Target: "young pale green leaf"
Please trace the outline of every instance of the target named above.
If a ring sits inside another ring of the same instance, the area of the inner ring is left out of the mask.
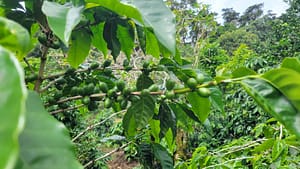
[[[158,43],[154,34],[146,28],[147,29],[143,29],[145,30],[146,42],[146,54],[147,54],[154,56],[152,57],[159,58],[160,54],[159,43]]]
[[[201,122],[204,123],[208,116],[210,111],[211,105],[209,98],[205,98],[201,97],[195,92],[192,92],[187,95],[187,99],[191,105],[194,113]]]
[[[136,84],[136,86],[137,90],[141,91],[141,90],[149,88],[152,84],[154,84],[153,80],[148,76],[144,74],[141,74],[138,78]]]
[[[273,116],[279,121],[283,124],[284,124],[286,128],[292,131],[296,134],[299,139],[300,137],[300,129],[299,125],[300,121],[300,114],[287,97],[276,88],[266,81],[262,79],[258,78],[254,78],[250,79],[246,79],[242,81],[241,82],[241,83],[249,95],[251,95],[262,108]]]
[[[64,44],[68,46],[68,42],[73,30],[75,27],[80,21],[80,15],[84,8],[83,6],[78,7],[70,6],[70,4],[61,5],[55,2],[44,1],[43,5],[42,6],[42,12],[46,15],[48,22],[49,26],[56,36],[57,35]]]
[[[146,26],[149,27],[153,28],[154,32],[154,33],[161,44],[164,45],[174,56],[176,53],[176,44],[175,35],[176,31],[175,24],[175,18],[170,9],[166,7],[164,1],[158,0],[133,0],[133,5],[139,10],[143,17]]]
[[[162,169],[171,169],[175,168],[173,166],[173,158],[172,160],[171,156],[165,148],[159,144],[155,143],[153,144],[152,144],[154,155],[156,159],[160,162]]]
[[[44,108],[39,96],[35,92],[30,92],[28,98],[26,102],[26,122],[24,131],[21,134],[19,139],[20,145],[20,156],[24,166],[28,166],[32,169],[67,169],[65,168],[79,169],[83,168],[76,159],[71,141],[67,130],[63,124],[59,122],[47,112]]]
[[[293,70],[298,72],[299,74],[300,72],[300,60],[297,58],[290,58],[288,57],[284,59],[281,65],[282,68],[285,68]]]
[[[168,104],[162,102],[159,108],[159,112],[157,116],[157,118],[160,122],[160,138],[163,138],[169,129],[171,129],[173,135],[175,138],[177,130],[176,125],[176,118],[174,113],[171,108],[170,108]]]
[[[121,49],[125,54],[128,60],[130,60],[131,55],[134,45],[134,39],[135,41],[134,33],[134,29],[127,21],[124,26],[120,25],[118,25],[117,32],[117,37],[119,40],[121,45]]]
[[[160,136],[159,138],[160,130],[160,121],[158,120],[152,119],[151,121],[150,119],[149,125],[150,123],[151,133],[154,138],[156,143],[159,143],[160,141]]]
[[[104,26],[104,29],[103,36],[107,44],[107,48],[111,50],[111,54],[113,57],[115,61],[116,59],[120,53],[121,49],[121,45],[119,39],[117,37],[117,25],[116,23],[111,21],[112,22],[106,22]]]
[[[107,50],[107,45],[106,41],[105,41],[103,36],[104,26],[104,22],[103,22],[95,26],[90,27],[93,34],[92,38],[92,42],[93,46],[94,46],[103,53],[104,57],[108,56],[107,55],[108,49]]]
[[[145,97],[141,97],[138,101],[132,103],[132,104],[128,109],[123,119],[123,125],[124,129],[127,134],[127,135],[132,136],[134,135],[136,130],[139,130],[143,128],[148,124],[149,120],[153,117],[154,113],[155,105],[155,101],[152,96],[143,96]]]
[[[19,150],[18,141],[18,136],[23,128],[24,121],[25,101],[27,95],[22,69],[15,57],[8,51],[1,46],[0,47],[0,79],[2,83],[0,83],[0,120],[0,143],[1,147],[0,156],[0,168],[13,168],[17,159]]]
[[[268,81],[269,82],[286,96],[293,105],[297,108],[298,112],[300,112],[300,99],[299,95],[300,91],[300,73],[291,69],[285,68],[281,68],[277,69],[271,70],[265,73],[262,77]]]
[[[86,30],[82,29],[79,30],[72,33],[72,39],[68,53],[68,57],[67,59],[70,64],[74,67],[78,67],[85,59],[88,56],[90,48],[91,43],[91,39],[90,35]]]
[[[120,0],[85,0],[87,9],[88,8],[91,8],[99,6],[102,6],[122,16],[126,16],[126,17],[134,19],[142,24],[144,22],[140,13],[137,9],[130,5],[126,5],[126,4],[120,2]]]
[[[30,49],[30,36],[27,30],[17,23],[15,22],[2,17],[0,17],[0,45],[6,48],[15,53],[19,60],[21,60],[27,53]]]

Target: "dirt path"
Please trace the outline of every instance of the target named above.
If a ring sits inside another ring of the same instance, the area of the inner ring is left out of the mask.
[[[112,160],[108,162],[109,169],[131,169],[139,165],[140,164],[136,161],[134,161],[128,162],[128,161],[125,157],[124,151],[121,150],[117,152],[112,155]]]

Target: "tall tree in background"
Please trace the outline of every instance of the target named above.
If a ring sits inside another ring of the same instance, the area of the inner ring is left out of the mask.
[[[237,12],[232,8],[226,8],[222,9],[222,17],[224,21],[224,24],[228,24],[230,23],[237,24],[237,23],[239,19],[239,14],[241,14]]]
[[[244,26],[250,23],[250,22],[255,20],[261,16],[262,16],[263,12],[263,9],[262,9],[264,5],[263,3],[259,3],[261,4],[256,4],[248,7],[240,18],[239,22],[241,26]]]

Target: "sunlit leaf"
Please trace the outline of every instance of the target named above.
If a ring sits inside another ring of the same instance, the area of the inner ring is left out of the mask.
[[[71,4],[60,5],[59,3],[54,2],[44,1],[42,8],[43,13],[47,16],[48,23],[51,29],[54,33],[56,35],[63,41],[65,45],[68,45],[68,42],[70,38],[72,31],[75,27],[80,21],[80,15],[84,8],[83,6],[77,7],[71,6]]]
[[[1,46],[0,47],[0,79],[2,83],[0,83],[0,132],[0,143],[1,147],[0,154],[0,168],[2,169],[13,168],[17,159],[19,151],[18,141],[18,137],[20,133],[23,128],[24,122],[25,101],[27,94],[25,84],[23,80],[24,76],[21,68],[18,62],[14,56]]]
[[[126,17],[134,19],[141,23],[143,23],[143,21],[142,17],[140,13],[137,9],[130,5],[125,4],[120,2],[120,0],[88,0],[84,1],[88,4],[86,4],[86,8],[91,8],[99,6],[102,6],[113,11],[122,16],[126,16]]]
[[[19,60],[21,60],[27,53],[30,49],[30,36],[27,30],[17,23],[15,22],[2,17],[0,17],[0,45],[6,48],[15,53]]]
[[[241,82],[241,83],[246,90],[265,111],[269,113],[273,116],[279,121],[283,124],[284,124],[286,128],[292,131],[300,138],[300,125],[299,127],[300,119],[300,114],[287,97],[276,88],[266,81],[262,79],[256,78],[252,78],[250,79],[246,79]]]
[[[105,22],[101,23],[95,26],[92,26],[91,29],[93,34],[92,39],[92,44],[99,50],[103,53],[104,57],[108,56],[107,55],[108,49],[107,50],[107,45],[106,40],[105,42],[103,35],[104,27],[104,23]]]
[[[88,55],[89,53],[91,43],[91,39],[90,35],[86,30],[82,29],[81,30],[75,31],[74,31],[72,35],[72,39],[68,53],[68,61],[72,66],[76,68],[79,64],[83,63],[83,62]]]
[[[202,123],[204,123],[208,116],[211,108],[209,98],[205,98],[201,97],[195,92],[192,92],[187,95],[187,99],[191,105],[194,113]]]
[[[146,43],[146,54],[152,55],[154,57],[159,58],[160,54],[159,45],[154,34],[150,31],[147,29],[145,29]]]
[[[133,4],[141,13],[146,26],[149,27],[153,28],[155,34],[162,45],[164,45],[174,56],[176,53],[176,49],[175,45],[176,45],[175,35],[176,31],[175,26],[175,18],[171,11],[164,3],[164,1],[160,0],[133,0]]]
[[[125,25],[118,25],[117,32],[117,36],[119,40],[121,45],[121,49],[125,54],[127,58],[127,59],[131,59],[130,58],[134,45],[134,39],[135,41],[134,34],[134,30],[132,26],[127,22],[123,24]]]

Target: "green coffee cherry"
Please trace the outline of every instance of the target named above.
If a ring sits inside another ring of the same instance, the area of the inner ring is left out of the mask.
[[[174,89],[176,83],[174,82],[176,81],[171,80],[167,80],[166,82],[166,86],[167,90],[171,90]]]
[[[186,83],[187,83],[187,86],[192,89],[195,89],[198,83],[196,79],[194,78],[189,78]]]
[[[209,97],[211,94],[211,92],[209,88],[203,88],[205,87],[201,88],[198,88],[197,91],[198,95],[202,97]]]
[[[205,78],[206,77],[202,74],[198,74],[197,73],[196,80],[198,84],[202,84],[204,82]]]

